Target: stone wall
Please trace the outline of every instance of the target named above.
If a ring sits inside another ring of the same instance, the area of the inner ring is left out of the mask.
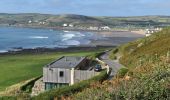
[[[40,79],[36,81],[33,88],[32,87],[32,91],[31,96],[35,96],[45,91],[45,83],[43,82],[43,78],[40,78]]]

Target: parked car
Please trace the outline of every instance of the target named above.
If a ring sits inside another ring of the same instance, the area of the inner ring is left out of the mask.
[[[97,64],[94,69],[97,73],[98,72],[102,70],[102,68],[100,64]]]

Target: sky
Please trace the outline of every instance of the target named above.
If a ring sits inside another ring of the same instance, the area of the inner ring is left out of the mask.
[[[55,14],[75,14],[93,16],[134,16],[153,15],[170,15],[170,0],[1,0],[0,3],[0,13],[36,13]]]

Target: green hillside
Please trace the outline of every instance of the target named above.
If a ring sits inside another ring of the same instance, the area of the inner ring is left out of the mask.
[[[127,27],[134,28],[153,26],[169,26],[170,24],[170,16],[145,16],[127,17],[104,17],[90,16],[76,15],[72,14],[58,15],[42,14],[34,13],[12,14],[0,13],[0,25],[21,26],[28,26],[51,27],[60,27],[65,23],[74,25],[74,27],[81,27],[98,26],[102,26],[107,25],[113,28],[123,28]],[[30,23],[28,22],[31,21]]]
[[[108,100],[169,100],[170,96],[170,28],[167,28],[162,31],[151,36],[146,38],[140,39],[138,40],[118,47],[118,53],[122,55],[120,62],[128,68],[123,68],[120,70],[115,78],[111,80],[103,82],[102,84],[99,83],[94,85],[90,88],[86,89],[82,92],[75,94],[70,97],[66,97],[66,98],[76,100],[81,100],[85,98],[89,100],[99,100],[97,99],[103,100],[107,99]],[[113,54],[111,53],[111,55],[115,55]]]

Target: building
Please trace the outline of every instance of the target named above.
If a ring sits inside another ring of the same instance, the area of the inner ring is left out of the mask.
[[[33,22],[30,20],[27,22],[30,24]]]
[[[104,26],[99,29],[103,30],[110,30],[112,29],[108,26]]]
[[[100,28],[91,26],[87,29],[92,30],[98,30]]]
[[[39,25],[43,25],[47,22],[39,22]]]
[[[74,27],[74,25],[73,24],[69,24],[69,27]]]
[[[146,29],[145,37],[146,36],[147,37],[151,35],[156,32],[158,32],[162,30],[162,28],[155,28],[151,29]]]
[[[63,27],[67,27],[69,25],[65,23],[64,22]]]
[[[98,73],[93,70],[88,70],[88,62],[86,58],[87,57],[76,57],[64,56],[47,65],[43,68],[43,81],[45,84],[45,90],[49,90],[55,88],[57,88],[63,86],[72,85],[77,82],[79,82],[83,80],[86,80],[96,75]]]

